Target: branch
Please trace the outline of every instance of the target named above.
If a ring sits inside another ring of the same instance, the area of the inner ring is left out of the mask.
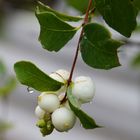
[[[67,86],[69,86],[71,82],[73,74],[77,60],[78,56],[78,54],[80,46],[80,42],[82,38],[83,34],[83,27],[82,28],[81,33],[79,38],[76,51],[72,66],[69,79],[68,80]],[[91,8],[92,4],[92,0],[89,0],[89,2],[86,12],[83,24],[82,23],[83,26],[86,25],[89,21],[88,16],[89,18],[89,12]]]

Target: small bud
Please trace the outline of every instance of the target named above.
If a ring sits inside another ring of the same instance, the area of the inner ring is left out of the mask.
[[[43,119],[45,115],[45,111],[43,110],[38,106],[37,106],[35,110],[35,114],[39,119]]]
[[[53,112],[52,117],[52,122],[54,126],[56,129],[57,130],[61,132],[67,131],[71,129],[74,125],[76,121],[76,117],[73,112],[65,107],[62,107],[58,109]]]
[[[37,127],[42,128],[46,126],[46,123],[44,119],[40,119],[42,120],[38,120],[36,124]]]
[[[51,114],[47,113],[46,113],[44,117],[44,119],[46,122],[50,120],[51,118]]]
[[[52,121],[50,119],[47,123],[47,126],[46,126],[48,130],[51,130],[53,126],[52,123]]]
[[[82,103],[84,103],[91,102],[95,94],[95,86],[91,78],[90,77],[80,76],[81,77],[77,77],[74,82],[74,84],[72,88],[72,94]]]
[[[40,129],[40,131],[44,137],[47,135],[51,134],[52,133],[54,129],[53,125],[50,125],[49,130],[47,126]]]
[[[43,94],[45,93],[41,94],[38,98],[38,103],[39,107],[49,113],[51,113],[58,108],[59,108],[60,104],[60,102],[57,96],[53,94]]]

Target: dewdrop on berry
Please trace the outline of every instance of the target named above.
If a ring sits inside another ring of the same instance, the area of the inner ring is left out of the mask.
[[[39,119],[43,119],[45,115],[45,111],[38,106],[37,106],[35,110],[35,114],[38,118]]]
[[[57,130],[61,132],[67,131],[73,128],[74,125],[76,121],[76,117],[73,112],[69,109],[65,107],[62,107],[58,109],[53,112],[52,117],[52,122],[54,126],[56,129]]]
[[[95,86],[91,78],[90,77],[80,76],[81,77],[77,77],[74,82],[72,89],[72,94],[82,103],[84,103],[91,102],[95,94]]]
[[[48,94],[42,93],[38,98],[38,104],[40,108],[49,113],[51,113],[58,108],[59,108],[60,104],[60,102],[57,96],[53,94],[50,94],[46,93]]]

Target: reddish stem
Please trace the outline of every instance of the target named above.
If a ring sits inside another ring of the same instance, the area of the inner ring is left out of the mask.
[[[83,25],[80,35],[78,42],[76,51],[75,55],[71,69],[70,75],[68,80],[67,83],[67,89],[70,84],[72,80],[73,73],[75,68],[78,56],[78,54],[80,46],[80,42],[83,36],[84,31],[83,30],[84,25],[85,25],[89,22],[88,18],[89,20],[89,12],[91,8],[92,4],[92,0],[89,0],[89,2],[86,12],[84,20],[82,25]],[[67,101],[67,96],[66,95],[68,94],[65,94],[65,95],[62,101],[61,100],[61,104],[62,104]]]
[[[76,51],[72,66],[69,79],[68,80],[67,86],[69,86],[71,82],[73,74],[76,64],[78,56],[78,54],[80,46],[80,42],[82,38],[84,31],[83,33],[83,28],[82,26],[82,28],[78,42]],[[87,8],[86,13],[83,24],[82,23],[83,26],[86,25],[88,22],[89,12],[91,8],[92,4],[92,0],[89,0],[89,3]]]

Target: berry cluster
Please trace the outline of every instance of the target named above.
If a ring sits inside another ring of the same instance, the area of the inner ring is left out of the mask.
[[[39,120],[38,119],[37,125],[40,129],[40,130],[43,135],[44,136],[49,135],[54,129],[54,128],[60,132],[62,132],[70,130],[74,125],[76,121],[76,117],[69,105],[69,103],[66,97],[67,83],[69,76],[70,75],[68,71],[60,69],[50,75],[50,77],[60,82],[64,83],[64,84],[58,91],[54,92],[52,91],[48,92],[44,92],[39,96],[38,97],[38,105],[35,110],[35,113]],[[95,92],[95,86],[92,81],[90,77],[81,76],[79,77],[78,77],[74,80],[72,88],[72,93],[78,100],[80,105],[84,103],[86,103],[91,102],[94,96]],[[65,101],[64,99],[65,97]]]

